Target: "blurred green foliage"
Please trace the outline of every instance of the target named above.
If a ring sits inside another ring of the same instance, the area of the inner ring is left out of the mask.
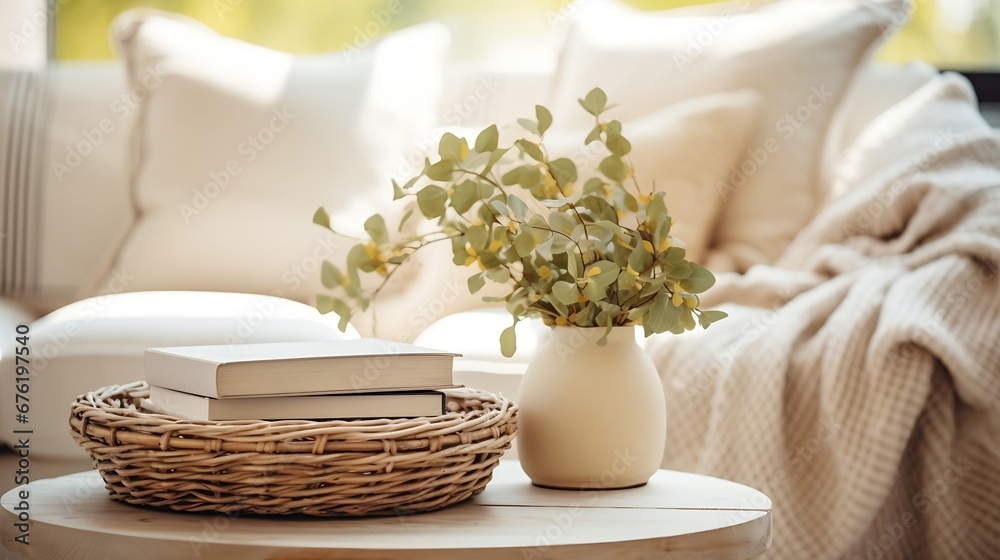
[[[150,7],[187,14],[226,35],[288,52],[313,53],[343,50],[387,32],[423,21],[442,20],[461,30],[463,20],[477,19],[493,22],[498,27],[519,25],[541,34],[552,27],[553,16],[570,2],[566,0],[143,0],[71,0],[58,5],[55,30],[55,58],[59,60],[108,59],[114,57],[107,35],[108,26],[117,14],[133,7]],[[910,20],[881,50],[879,58],[886,61],[903,62],[920,59],[942,67],[967,69],[1000,67],[1000,0],[913,0],[914,11]],[[649,11],[667,9],[724,0],[624,0],[630,4]],[[475,51],[478,46],[462,44],[481,38],[476,32],[455,35],[457,46],[464,51]]]

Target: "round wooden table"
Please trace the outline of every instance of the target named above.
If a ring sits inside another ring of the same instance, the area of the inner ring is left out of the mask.
[[[469,501],[436,512],[408,516],[359,519],[292,517],[261,517],[214,514],[189,514],[139,508],[110,500],[96,471],[40,480],[5,493],[0,518],[4,547],[26,559],[123,560],[173,560],[191,558],[218,560],[423,559],[608,559],[753,558],[769,548],[771,531],[771,501],[761,492],[733,482],[694,474],[661,470],[642,488],[607,491],[562,491],[533,487],[516,461],[502,461],[486,491]],[[17,513],[26,501],[31,520],[27,546],[18,541]],[[19,498],[22,491],[29,492],[26,500]]]

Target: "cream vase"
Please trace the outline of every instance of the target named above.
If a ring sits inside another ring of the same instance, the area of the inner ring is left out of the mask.
[[[522,467],[535,485],[554,488],[595,490],[633,487],[645,484],[660,466],[664,450],[666,429],[666,413],[662,386],[652,361],[636,342],[634,327],[616,327],[612,331],[605,346],[597,346],[597,340],[605,333],[603,328],[554,327],[548,341],[542,344],[527,369],[519,390],[519,433],[516,439]]]

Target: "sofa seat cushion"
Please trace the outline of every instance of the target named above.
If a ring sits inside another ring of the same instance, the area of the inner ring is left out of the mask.
[[[32,323],[30,333],[31,366],[30,375],[30,394],[39,396],[31,400],[32,455],[70,459],[83,453],[72,440],[66,427],[70,403],[76,396],[100,387],[143,379],[143,353],[148,347],[213,344],[233,344],[306,340],[333,340],[357,337],[351,328],[346,335],[336,329],[336,317],[324,317],[309,305],[268,296],[230,293],[191,292],[140,292],[107,295],[74,302]],[[4,443],[11,443],[15,413],[13,396],[4,393],[0,423]],[[4,371],[14,371],[13,357],[5,354],[2,358]],[[12,390],[4,383],[4,392]]]

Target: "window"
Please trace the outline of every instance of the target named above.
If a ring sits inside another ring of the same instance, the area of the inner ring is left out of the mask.
[[[327,52],[361,46],[384,33],[422,21],[439,20],[451,25],[458,56],[475,56],[488,47],[482,37],[504,36],[510,45],[517,41],[532,41],[551,34],[553,15],[568,3],[564,0],[353,0],[56,0],[52,57],[58,60],[107,59],[113,56],[107,40],[107,27],[117,14],[129,8],[145,6],[184,13],[199,20],[223,34],[286,51],[300,53]],[[966,71],[977,87],[981,97],[996,100],[1000,67],[1000,0],[911,0],[911,16],[879,53],[879,59],[893,63],[922,59],[940,68]],[[697,0],[625,0],[640,9],[657,10],[703,3]]]

